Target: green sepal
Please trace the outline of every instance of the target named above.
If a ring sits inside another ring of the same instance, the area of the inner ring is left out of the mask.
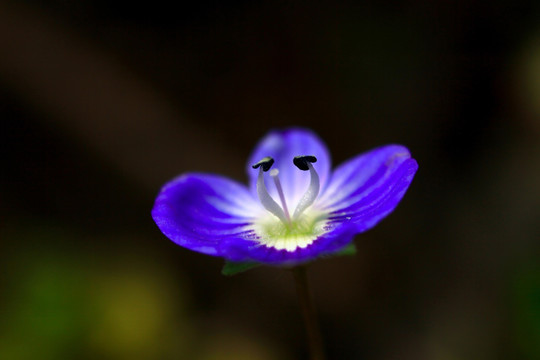
[[[347,245],[339,250],[331,254],[333,256],[352,256],[356,255],[357,251],[356,244],[355,246],[354,242],[352,242]]]
[[[226,276],[230,276],[235,275],[239,273],[244,272],[253,268],[260,266],[262,264],[255,262],[232,262],[226,261],[221,273]]]

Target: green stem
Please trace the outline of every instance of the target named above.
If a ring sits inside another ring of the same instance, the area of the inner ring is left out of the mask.
[[[322,338],[310,292],[308,282],[306,268],[305,266],[299,266],[292,269],[298,297],[305,325],[309,346],[311,360],[324,360],[325,358],[323,348]]]

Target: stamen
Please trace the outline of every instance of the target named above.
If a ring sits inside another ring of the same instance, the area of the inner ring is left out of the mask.
[[[307,156],[298,156],[294,157],[293,161],[294,165],[298,167],[301,170],[306,171],[309,169],[308,166],[309,163],[314,163],[318,160],[315,156],[309,155],[305,155]]]
[[[285,224],[290,223],[289,217],[286,217],[283,210],[270,195],[267,190],[264,180],[263,172],[268,171],[272,165],[274,161],[271,157],[267,157],[252,166],[254,169],[259,168],[259,172],[257,180],[257,193],[260,201],[264,208],[277,217]]]
[[[289,213],[284,194],[279,178],[279,170],[277,169],[273,169],[270,171],[270,175],[273,179],[281,201],[285,217],[289,224],[291,221],[290,215]]]
[[[274,162],[274,159],[271,157],[265,157],[255,164],[253,164],[251,168],[256,169],[262,166],[262,170],[265,172],[266,172],[270,169]]]
[[[319,177],[316,171],[311,163],[318,161],[314,156],[298,156],[293,159],[293,163],[301,170],[309,170],[311,177],[309,186],[303,196],[298,203],[298,204],[293,215],[293,219],[297,219],[307,208],[313,204],[319,193],[320,188]]]

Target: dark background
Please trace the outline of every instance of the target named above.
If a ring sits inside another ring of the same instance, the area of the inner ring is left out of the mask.
[[[309,269],[329,359],[540,359],[540,17],[538,1],[374,1],[356,2],[218,1],[185,3],[90,0],[1,1],[0,6],[0,358],[10,359],[307,359],[302,325],[290,273],[279,269],[261,268],[230,278],[219,275],[223,260],[194,253],[173,244],[158,231],[149,214],[155,197],[163,183],[186,171],[217,172],[245,182],[244,163],[256,142],[270,129],[296,125],[312,128],[328,143],[335,165],[374,146],[399,142],[409,147],[420,167],[412,186],[395,212],[374,229],[356,238],[357,256],[319,261]]]

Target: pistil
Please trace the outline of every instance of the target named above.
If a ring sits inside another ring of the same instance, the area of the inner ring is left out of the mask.
[[[279,177],[279,170],[277,169],[272,169],[270,172],[270,176],[273,178],[276,189],[277,189],[284,213],[286,219],[289,225],[291,224],[291,218],[288,209],[286,201]]]

